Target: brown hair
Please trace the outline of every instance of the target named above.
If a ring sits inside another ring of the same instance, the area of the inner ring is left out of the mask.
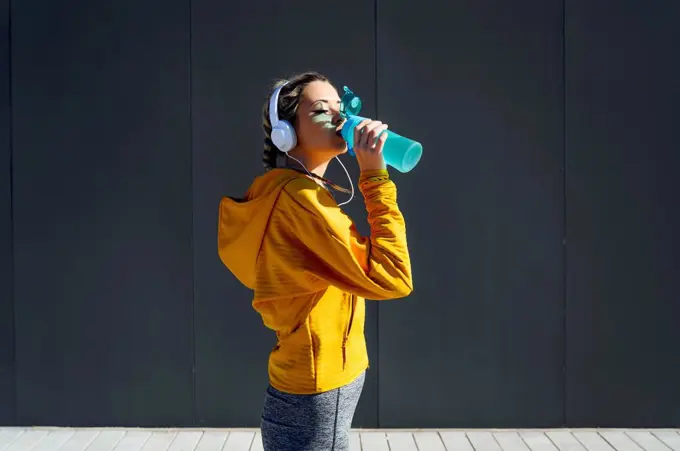
[[[315,81],[320,81],[329,82],[328,78],[316,72],[305,72],[288,79],[288,83],[283,87],[279,94],[278,103],[278,113],[279,119],[288,121],[293,127],[295,126],[297,110],[301,102],[302,93],[308,84]],[[262,161],[266,172],[276,167],[277,160],[283,154],[272,142],[271,137],[272,125],[269,116],[269,100],[275,89],[286,82],[282,80],[276,83],[272,88],[263,107],[263,114],[264,148]]]

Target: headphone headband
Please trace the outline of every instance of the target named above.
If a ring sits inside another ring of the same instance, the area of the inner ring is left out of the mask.
[[[276,88],[270,99],[269,112],[270,120],[272,127],[276,127],[279,123],[278,108],[278,101],[280,92],[285,85],[288,84],[288,81],[283,81],[285,82]]]

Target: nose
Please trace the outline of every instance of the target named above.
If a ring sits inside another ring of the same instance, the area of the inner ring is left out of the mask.
[[[334,125],[338,125],[343,122],[344,119],[341,113],[339,108],[333,110],[333,123]]]

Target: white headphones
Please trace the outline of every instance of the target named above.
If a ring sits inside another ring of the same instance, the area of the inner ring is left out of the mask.
[[[269,113],[270,121],[272,126],[271,139],[273,143],[278,149],[284,153],[286,153],[295,148],[297,141],[296,133],[292,125],[288,122],[284,120],[279,120],[278,113],[278,104],[279,94],[281,90],[289,81],[286,81],[274,91],[271,97],[269,107]]]

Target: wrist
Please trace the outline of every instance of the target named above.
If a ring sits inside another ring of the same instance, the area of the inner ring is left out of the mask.
[[[377,162],[368,164],[364,163],[363,164],[359,164],[360,172],[378,171],[387,170],[386,165],[384,161],[380,161],[382,162]]]

